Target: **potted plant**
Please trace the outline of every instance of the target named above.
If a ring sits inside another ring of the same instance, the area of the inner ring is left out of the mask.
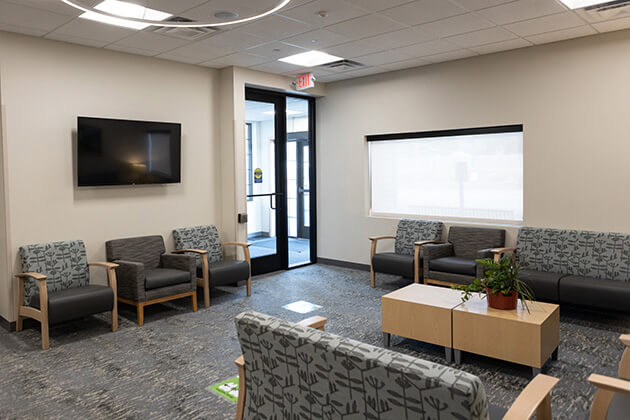
[[[496,309],[503,309],[507,310],[516,308],[518,299],[520,298],[525,308],[529,311],[527,302],[534,300],[533,292],[529,286],[517,277],[518,272],[520,267],[509,258],[505,257],[498,262],[490,259],[480,259],[476,261],[484,268],[485,277],[482,279],[475,279],[470,285],[452,286],[456,289],[464,291],[462,299],[465,302],[470,299],[472,293],[486,292],[489,306]]]

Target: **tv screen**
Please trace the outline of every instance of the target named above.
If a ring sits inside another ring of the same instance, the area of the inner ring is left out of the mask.
[[[154,122],[78,117],[77,149],[78,165],[78,186],[96,186],[175,183],[180,183],[181,124],[160,122]]]

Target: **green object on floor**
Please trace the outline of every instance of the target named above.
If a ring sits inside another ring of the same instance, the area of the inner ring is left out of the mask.
[[[214,385],[209,386],[208,390],[215,393],[220,396],[227,399],[232,402],[236,403],[238,399],[238,381],[239,383],[238,376],[224,381]]]

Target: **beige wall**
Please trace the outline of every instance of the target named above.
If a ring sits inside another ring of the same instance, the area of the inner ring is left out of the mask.
[[[366,135],[384,133],[448,129],[523,123],[524,127],[524,225],[626,232],[630,232],[630,198],[623,188],[630,182],[628,112],[630,108],[630,84],[625,82],[630,66],[630,31],[623,31],[381,75],[329,84],[326,97],[318,100],[317,149],[318,177],[318,254],[322,257],[365,263],[369,262],[368,236],[393,233],[397,220],[368,217],[369,197]],[[514,241],[514,229],[510,229],[510,242]]]
[[[104,241],[112,238],[160,233],[167,241],[167,248],[172,247],[171,230],[177,227],[211,223],[221,225],[221,179],[219,133],[219,74],[216,70],[0,32],[0,50],[1,102],[5,112],[4,140],[8,195],[10,271],[18,271],[16,252],[20,245],[57,240],[85,239],[89,260],[103,260],[105,256]],[[144,120],[182,122],[182,184],[130,187],[76,188],[73,140],[76,136],[76,119],[78,115]],[[15,319],[13,307],[14,282],[2,271],[0,281],[0,315],[11,321]]]

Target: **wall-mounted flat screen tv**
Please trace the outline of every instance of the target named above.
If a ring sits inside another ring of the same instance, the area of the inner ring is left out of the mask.
[[[78,186],[96,186],[179,183],[181,178],[181,124],[175,123],[139,121],[78,117],[77,148],[78,166]]]

